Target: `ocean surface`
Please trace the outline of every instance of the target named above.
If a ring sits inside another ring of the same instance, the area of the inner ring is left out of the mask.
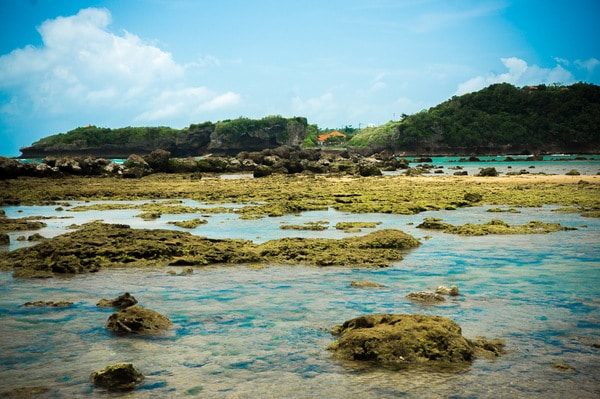
[[[245,265],[196,267],[191,275],[169,275],[168,269],[180,273],[183,268],[120,269],[66,278],[19,280],[0,272],[0,392],[19,387],[45,386],[49,391],[38,397],[139,398],[419,398],[591,398],[600,396],[600,220],[556,211],[548,207],[518,208],[521,213],[489,213],[489,207],[462,208],[452,211],[434,211],[415,215],[351,214],[331,210],[255,220],[240,220],[235,213],[206,216],[208,223],[190,231],[194,234],[217,238],[243,238],[259,242],[285,236],[325,237],[340,238],[350,235],[332,227],[339,221],[381,221],[377,229],[396,228],[420,238],[423,243],[390,268],[378,269],[265,265],[264,269]],[[332,327],[356,316],[381,313],[417,313],[449,317],[459,324],[465,337],[504,338],[509,353],[494,360],[481,358],[462,370],[374,369],[337,362],[325,348],[335,339],[328,333]],[[136,216],[140,210],[70,212],[70,208],[83,204],[70,201],[58,211],[56,206],[3,207],[8,217],[55,216],[60,218],[43,220],[49,225],[41,230],[11,234],[11,249],[33,243],[16,239],[36,232],[46,237],[64,233],[70,225],[101,219],[109,223],[125,223],[137,228],[178,228],[166,222],[200,217],[196,214],[165,215],[149,222]],[[114,336],[103,327],[112,310],[95,306],[99,299],[115,297],[128,291],[144,306],[167,315],[175,326],[166,336],[147,338]],[[578,229],[538,235],[463,237],[415,228],[425,217],[437,217],[454,224],[482,223],[499,218],[513,225],[536,220],[558,223]],[[88,376],[94,371],[119,362],[130,362],[147,377],[134,392],[110,393],[91,386]],[[421,305],[405,298],[410,291],[433,290],[440,285],[458,285],[461,295],[438,305]],[[325,220],[331,223],[326,231],[281,230],[279,226]],[[72,308],[39,308],[22,306],[27,301],[73,301]],[[368,280],[386,285],[383,289],[350,288],[352,280]],[[551,367],[557,362],[566,363],[574,369],[562,370]],[[188,206],[208,206],[186,200]]]

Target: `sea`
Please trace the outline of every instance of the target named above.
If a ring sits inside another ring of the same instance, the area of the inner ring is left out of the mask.
[[[69,210],[84,203],[71,202],[56,206],[4,206],[7,217],[43,216],[48,226],[38,231],[11,233],[11,244],[5,251],[35,243],[15,239],[37,233],[47,238],[69,231],[69,226],[95,220],[128,224],[134,228],[171,228],[213,238],[240,238],[261,242],[286,236],[340,238],[386,228],[400,229],[420,239],[423,245],[407,252],[403,259],[384,269],[264,265],[194,267],[193,274],[183,274],[183,267],[170,267],[113,269],[65,278],[39,279],[13,279],[10,273],[0,273],[0,393],[23,387],[45,387],[36,398],[348,398],[591,398],[600,396],[600,219],[557,211],[557,207],[515,208],[519,212],[490,213],[488,206],[426,212],[415,215],[351,214],[330,209],[280,217],[244,221],[235,213],[204,215],[207,223],[189,231],[167,222],[197,218],[198,214],[163,215],[157,220],[143,220],[134,209],[74,212]],[[332,327],[356,316],[382,313],[423,314],[449,317],[460,325],[466,338],[504,339],[508,353],[495,359],[480,358],[461,369],[381,368],[339,362],[326,348],[336,339],[330,333]],[[132,293],[140,305],[160,312],[171,319],[175,326],[165,335],[144,338],[113,335],[103,327],[113,310],[95,306],[101,298],[111,299],[126,292]],[[463,237],[415,227],[426,217],[436,217],[453,224],[483,223],[496,218],[515,225],[535,220],[558,223],[576,229],[546,234]],[[112,393],[91,385],[90,374],[111,364],[132,363],[146,378],[136,390]],[[438,305],[424,305],[405,298],[409,292],[433,290],[440,285],[458,285],[461,294]],[[348,233],[333,228],[340,221],[378,221],[377,228]],[[280,226],[327,220],[330,227],[322,231],[283,230]],[[27,301],[73,301],[73,306],[61,308],[23,306]],[[349,285],[356,280],[378,282],[383,288],[356,288]],[[202,207],[209,205],[185,199],[184,205]]]

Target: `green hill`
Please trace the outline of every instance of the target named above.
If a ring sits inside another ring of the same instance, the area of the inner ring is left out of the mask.
[[[454,97],[432,108],[407,117],[395,125],[388,124],[382,135],[389,135],[389,129],[395,130],[390,136],[389,146],[396,150],[414,151],[420,153],[481,153],[503,151],[523,151],[598,152],[600,148],[600,87],[592,84],[579,83],[568,86],[555,85],[551,86],[542,85],[519,88],[504,83],[495,84],[476,92]]]

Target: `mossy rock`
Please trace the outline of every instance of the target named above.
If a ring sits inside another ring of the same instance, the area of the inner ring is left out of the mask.
[[[470,340],[462,336],[460,325],[449,319],[437,316],[392,314],[362,316],[349,320],[337,326],[332,330],[332,334],[341,337],[327,348],[333,352],[336,358],[347,361],[366,361],[375,364],[426,364],[430,363],[457,364],[471,363],[476,357],[485,353],[490,356],[496,356],[503,353],[503,341]]]
[[[131,390],[143,382],[145,376],[135,368],[131,363],[121,363],[109,366],[108,366],[101,370],[94,372],[90,375],[90,380],[93,385],[109,390],[122,391]]]

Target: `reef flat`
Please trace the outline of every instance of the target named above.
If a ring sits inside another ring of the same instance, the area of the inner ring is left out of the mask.
[[[401,176],[355,177],[328,175],[275,175],[258,179],[225,179],[217,175],[205,176],[198,181],[188,174],[154,174],[138,179],[126,179],[110,177],[69,177],[54,179],[25,177],[0,181],[0,206],[59,204],[63,201],[166,199],[189,199],[212,204],[242,204],[236,211],[244,217],[251,218],[283,215],[330,208],[346,212],[363,213],[415,214],[429,210],[449,210],[461,207],[487,205],[517,207],[537,207],[545,205],[561,206],[574,212],[598,215],[600,208],[600,176],[532,175],[488,177],[464,176],[424,176],[415,177]]]

